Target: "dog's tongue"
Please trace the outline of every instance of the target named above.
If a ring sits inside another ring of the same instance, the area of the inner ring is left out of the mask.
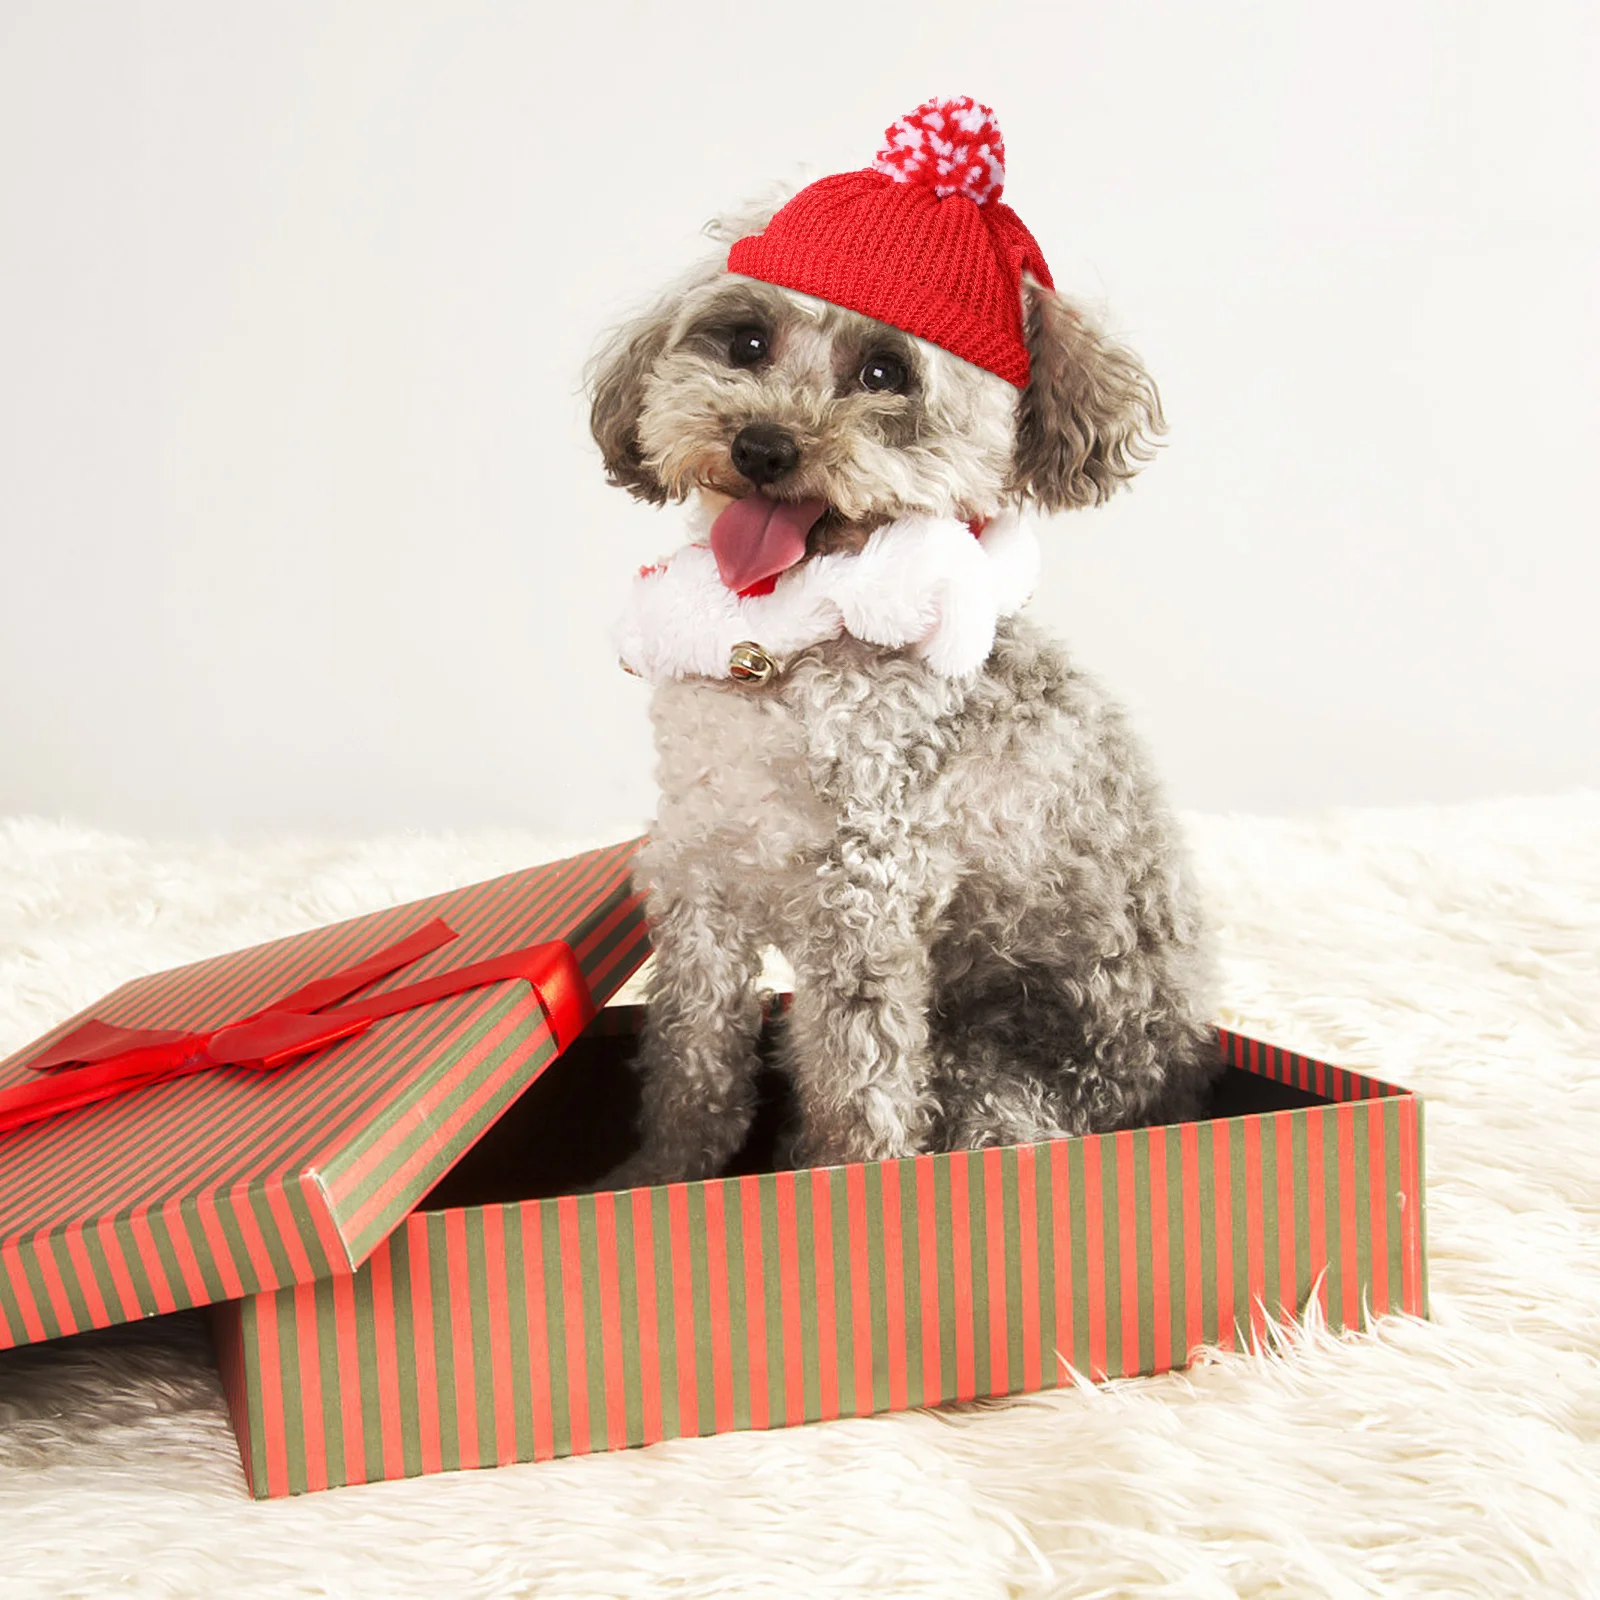
[[[710,530],[710,543],[722,581],[728,588],[740,592],[791,567],[805,556],[807,535],[826,510],[826,501],[818,499],[789,503],[775,501],[757,492],[729,504],[716,518]]]

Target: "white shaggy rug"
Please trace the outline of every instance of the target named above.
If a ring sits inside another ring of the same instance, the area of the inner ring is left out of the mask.
[[[1429,810],[1339,813],[1311,821],[1193,818],[1192,835],[1227,948],[1227,1019],[1268,1038],[1417,1087],[1426,1097],[1433,1323],[1389,1319],[1367,1338],[1298,1331],[1261,1356],[1208,1356],[1187,1374],[969,1408],[662,1445],[643,1451],[359,1488],[267,1504],[247,1499],[202,1329],[187,1317],[0,1355],[0,1595],[39,1595],[863,1595],[1600,1595],[1600,795]],[[131,975],[511,869],[557,852],[526,836],[394,837],[361,844],[152,845],[35,821],[0,823],[0,1052]]]

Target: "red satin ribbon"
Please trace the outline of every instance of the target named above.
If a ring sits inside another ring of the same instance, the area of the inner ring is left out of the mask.
[[[24,1063],[47,1077],[0,1090],[0,1133],[160,1081],[222,1066],[241,1066],[270,1071],[364,1031],[377,1020],[488,984],[516,979],[528,982],[546,1015],[559,1050],[564,1050],[592,1019],[595,1008],[581,968],[565,941],[552,941],[513,951],[350,1005],[333,1004],[455,939],[458,935],[440,918],[360,962],[310,982],[255,1013],[207,1031],[127,1028],[90,1018]]]

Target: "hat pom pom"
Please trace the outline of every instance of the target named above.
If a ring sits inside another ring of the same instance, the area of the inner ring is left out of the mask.
[[[994,112],[969,96],[929,99],[886,129],[885,142],[872,163],[872,168],[900,182],[926,185],[941,199],[960,194],[980,205],[999,200],[1004,184],[1004,143]]]

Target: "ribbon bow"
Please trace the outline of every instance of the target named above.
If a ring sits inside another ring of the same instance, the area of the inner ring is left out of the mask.
[[[459,937],[443,919],[436,919],[361,962],[313,980],[252,1014],[209,1030],[134,1029],[89,1018],[24,1063],[44,1077],[0,1090],[0,1134],[159,1081],[217,1067],[238,1066],[270,1071],[365,1031],[377,1020],[491,983],[517,979],[528,982],[546,1015],[559,1050],[564,1050],[591,1020],[596,1010],[580,966],[565,941],[550,941],[493,957],[351,1005],[335,1003]]]

